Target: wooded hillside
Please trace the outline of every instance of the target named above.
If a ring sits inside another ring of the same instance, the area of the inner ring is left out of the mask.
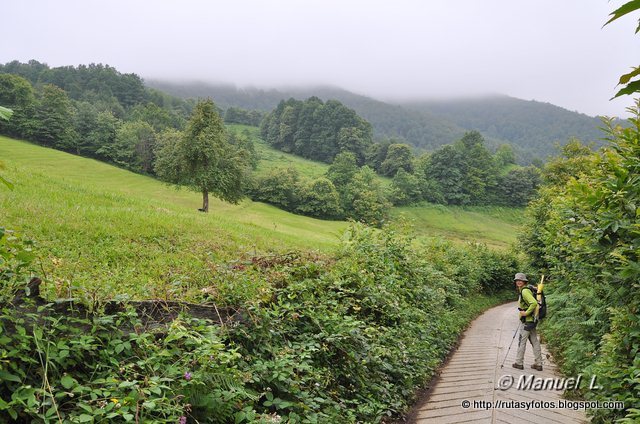
[[[572,136],[587,142],[600,140],[597,128],[602,124],[599,119],[574,112],[546,103],[517,99],[504,96],[489,97],[482,99],[465,99],[455,102],[424,102],[388,103],[334,87],[315,87],[292,89],[237,88],[233,86],[204,83],[176,83],[150,80],[147,84],[176,96],[188,98],[212,96],[223,109],[231,106],[268,111],[276,107],[281,100],[291,98],[301,100],[314,96],[324,100],[335,99],[354,110],[372,125],[375,138],[390,137],[400,138],[419,149],[432,150],[461,138],[465,131],[478,130],[484,137],[492,150],[504,143],[512,144],[518,162],[525,164],[535,159],[546,160],[548,156],[557,154],[556,144],[565,144]]]

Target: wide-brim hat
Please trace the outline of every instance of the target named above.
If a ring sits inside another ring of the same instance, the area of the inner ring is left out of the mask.
[[[516,273],[514,279],[514,281],[518,281],[518,280],[526,282],[528,282],[528,280],[526,274],[522,273]]]

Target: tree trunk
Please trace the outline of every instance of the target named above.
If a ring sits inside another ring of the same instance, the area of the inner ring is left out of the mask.
[[[209,203],[208,190],[204,189],[203,190],[202,194],[203,196],[203,207],[199,210],[206,213],[207,211],[208,213]]]

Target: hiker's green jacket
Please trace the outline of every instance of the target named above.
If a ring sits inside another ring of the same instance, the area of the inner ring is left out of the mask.
[[[533,295],[532,290],[525,286],[520,290],[519,303],[519,308],[526,311],[525,322],[533,322],[535,319],[534,315],[537,304],[537,301]]]

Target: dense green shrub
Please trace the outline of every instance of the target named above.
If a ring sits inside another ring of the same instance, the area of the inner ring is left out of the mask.
[[[553,280],[547,285],[550,315],[543,329],[545,336],[561,361],[567,375],[588,374],[597,376],[601,390],[585,390],[583,394],[587,399],[625,401],[626,410],[599,409],[591,411],[594,422],[603,423],[626,417],[626,422],[637,422],[640,413],[632,408],[640,403],[640,302],[638,254],[640,245],[638,205],[640,201],[640,113],[634,108],[635,117],[628,128],[615,127],[607,121],[607,134],[611,145],[594,154],[574,141],[564,151],[566,158],[554,161],[546,168],[544,178],[548,185],[541,191],[541,198],[532,204],[523,245],[536,267],[551,274]]]
[[[444,241],[418,246],[410,237],[388,228],[382,231],[355,224],[344,234],[340,250],[334,257],[297,253],[260,257],[234,267],[238,292],[255,277],[269,281],[259,295],[241,305],[241,320],[230,326],[220,326],[182,316],[165,328],[149,332],[133,311],[115,315],[63,316],[52,313],[48,304],[37,309],[22,304],[17,310],[6,303],[0,309],[0,419],[43,422],[135,421],[176,422],[183,417],[189,422],[261,422],[332,423],[379,422],[385,417],[398,416],[407,410],[416,391],[427,382],[470,318],[498,299],[481,295],[483,284],[492,288],[499,258],[480,247],[455,248]]]
[[[248,194],[253,200],[266,202],[282,208],[289,211],[295,210],[299,204],[300,199],[299,186],[300,176],[298,172],[295,168],[275,168],[265,175],[255,179],[253,186],[249,188]]]
[[[275,168],[265,175],[260,176],[254,179],[246,191],[248,196],[254,200],[269,203],[288,211],[308,216],[326,219],[350,219],[370,225],[379,227],[385,222],[391,205],[387,199],[384,191],[374,172],[366,166],[359,169],[355,168],[355,172],[346,179],[345,175],[338,176],[338,171],[328,173],[327,178],[323,177],[311,180],[301,176],[295,168]],[[351,154],[343,154],[338,157],[345,157],[355,160]],[[338,185],[333,181],[348,181],[343,185]]]
[[[505,174],[498,177],[494,195],[494,204],[500,204],[513,207],[524,207],[534,198],[540,185],[540,174],[537,168],[531,166],[522,168],[518,167],[510,170]]]
[[[420,185],[421,183],[420,179],[413,174],[406,172],[404,169],[400,168],[393,178],[389,192],[389,200],[393,205],[400,206],[419,202],[422,198],[422,189]]]
[[[17,317],[13,308],[4,307],[0,311],[0,355],[2,359],[0,393],[0,420],[10,418],[21,421],[50,422],[141,421],[176,423],[182,415],[216,422],[229,422],[236,412],[235,403],[249,400],[255,397],[242,387],[242,375],[233,367],[239,355],[222,342],[220,329],[205,322],[187,319],[174,321],[164,334],[146,333],[134,313],[81,319],[47,314],[49,307],[43,306],[35,313]]]
[[[0,422],[72,422],[152,420],[156,422],[176,423],[181,416],[188,415],[221,423],[232,420],[236,411],[233,403],[255,398],[242,388],[242,377],[233,365],[240,355],[222,342],[222,330],[204,321],[185,318],[177,319],[162,333],[146,332],[135,312],[107,315],[62,314],[53,310],[53,304],[40,304],[24,296],[32,294],[24,291],[33,272],[33,242],[11,231],[0,228]]]
[[[353,178],[359,169],[356,157],[354,153],[345,151],[338,154],[327,170],[326,177],[341,191],[346,187]]]
[[[340,206],[340,197],[333,183],[328,178],[320,177],[306,184],[299,186],[300,192],[300,202],[295,211],[304,215],[322,218],[337,218],[341,217],[343,213]]]
[[[413,153],[410,145],[402,143],[397,144],[392,144],[388,146],[386,158],[380,165],[380,173],[385,176],[392,177],[401,169],[408,173],[413,173]]]
[[[401,414],[407,407],[413,394],[432,374],[455,340],[465,322],[487,304],[478,292],[481,282],[473,279],[483,274],[484,261],[471,250],[455,249],[445,242],[438,246],[416,249],[409,237],[387,230],[381,232],[362,226],[353,226],[345,235],[341,251],[330,268],[324,259],[313,262],[296,258],[277,264],[279,279],[270,298],[251,308],[252,326],[231,329],[233,339],[252,373],[253,391],[271,394],[272,398],[262,397],[263,406],[268,406],[272,412],[290,417],[304,417],[304,422],[378,422],[385,416]],[[449,248],[457,252],[451,260],[437,253]],[[461,257],[466,257],[462,269],[457,268]]]
[[[344,189],[343,193],[342,202],[346,217],[361,222],[374,226],[382,226],[386,220],[391,206],[382,187],[373,170],[367,166],[364,166],[356,173]]]

